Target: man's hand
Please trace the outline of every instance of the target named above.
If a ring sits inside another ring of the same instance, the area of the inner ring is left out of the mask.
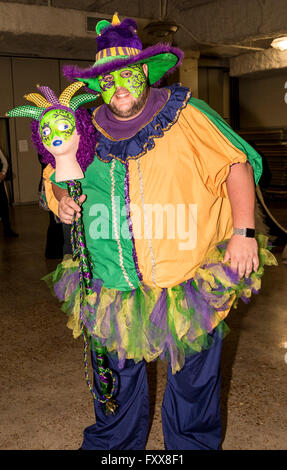
[[[86,195],[81,195],[79,199],[79,205],[75,203],[75,201],[70,197],[66,195],[65,195],[60,199],[58,209],[58,215],[60,219],[63,223],[70,224],[72,224],[75,211],[76,213],[76,219],[78,219],[81,215],[81,206],[84,201],[85,201],[86,197]]]
[[[6,176],[6,174],[2,172],[0,172],[0,183],[4,181]]]
[[[241,278],[244,276],[249,277],[252,271],[257,271],[259,266],[258,249],[257,243],[255,238],[250,238],[239,235],[233,235],[229,241],[227,247],[224,259],[223,260],[224,263],[230,260],[230,264],[231,268],[234,272],[238,272],[239,277]]]

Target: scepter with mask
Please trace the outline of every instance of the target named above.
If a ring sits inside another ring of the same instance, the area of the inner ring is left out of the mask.
[[[58,98],[51,88],[38,85],[38,90],[42,93],[32,93],[25,95],[26,99],[37,106],[25,105],[14,108],[6,113],[8,117],[29,117],[33,119],[31,126],[32,132],[32,140],[42,158],[43,163],[50,164],[55,168],[55,183],[66,182],[69,195],[78,205],[82,190],[80,180],[84,178],[84,173],[94,158],[94,152],[97,141],[97,136],[88,111],[80,106],[97,99],[98,95],[90,93],[84,93],[74,96],[77,91],[86,85],[82,82],[76,82],[67,87]],[[105,357],[106,349],[98,340],[94,341],[95,345],[101,392],[100,398],[96,395],[89,380],[87,362],[87,355],[88,343],[82,316],[82,308],[85,303],[85,298],[92,293],[92,270],[86,243],[82,216],[77,216],[75,211],[71,229],[71,240],[73,261],[79,260],[80,308],[81,329],[84,339],[84,350],[85,372],[86,381],[94,399],[102,403],[107,414],[116,412],[117,404],[113,398],[115,387],[115,381],[112,371],[105,367]]]

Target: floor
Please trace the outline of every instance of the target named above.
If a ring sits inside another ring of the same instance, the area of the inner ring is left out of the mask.
[[[0,421],[0,449],[40,449],[78,449],[81,444],[83,428],[93,423],[94,418],[92,399],[84,378],[82,339],[74,340],[66,326],[66,315],[61,311],[57,300],[53,298],[41,278],[56,267],[57,260],[47,260],[44,255],[45,241],[49,218],[48,214],[36,205],[13,207],[13,226],[19,234],[18,239],[4,239],[0,222],[0,302],[1,323],[0,368],[1,372]],[[275,250],[280,266],[267,268],[262,283],[262,293],[253,297],[249,305],[240,303],[238,309],[231,312],[227,320],[232,332],[225,338],[222,360],[223,383],[221,403],[224,429],[223,450],[247,449],[287,450],[287,408],[286,404],[287,376],[287,298],[286,294],[287,264],[282,264],[280,250]],[[148,365],[151,399],[151,413],[152,423],[147,446],[148,450],[164,450],[160,408],[166,380],[166,363],[159,362]]]

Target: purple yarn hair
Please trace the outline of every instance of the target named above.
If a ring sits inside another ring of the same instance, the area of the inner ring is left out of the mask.
[[[85,172],[87,168],[92,162],[94,160],[95,148],[98,139],[97,136],[97,131],[92,123],[90,114],[86,109],[82,108],[76,110],[75,114],[76,118],[76,128],[80,137],[79,147],[76,156],[78,162],[83,172]],[[36,148],[38,153],[41,157],[41,161],[45,164],[51,164],[54,169],[55,167],[55,159],[51,153],[45,148],[42,142],[39,131],[39,122],[33,119],[31,123],[31,129],[32,133],[31,138],[33,143]]]
[[[113,25],[111,24],[102,30],[101,34],[96,38],[98,49],[98,51],[102,50],[107,48],[114,47],[115,44],[122,47],[130,47],[142,50],[142,44],[139,38],[136,33],[137,25],[135,21],[131,18],[127,18],[118,25]]]

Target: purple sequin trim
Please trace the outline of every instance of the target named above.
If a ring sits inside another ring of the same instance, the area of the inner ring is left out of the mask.
[[[125,202],[127,214],[127,220],[133,248],[132,253],[133,258],[138,277],[141,282],[142,280],[142,275],[139,269],[137,256],[135,246],[135,242],[133,233],[132,224],[130,213],[130,207],[129,186],[129,172],[128,161],[125,165],[126,172],[125,175]]]
[[[47,86],[39,86],[38,89],[45,97],[49,103],[58,107],[61,104],[58,98],[52,89]]]

